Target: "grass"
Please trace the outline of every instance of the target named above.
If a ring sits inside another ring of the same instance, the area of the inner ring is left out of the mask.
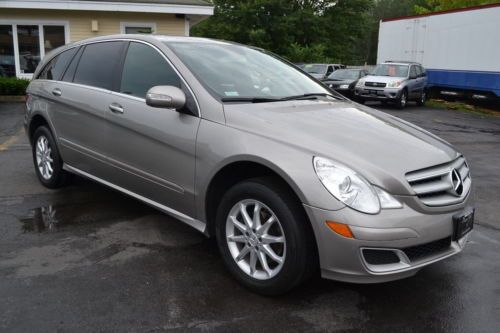
[[[440,109],[449,109],[458,111],[463,112],[474,113],[483,115],[487,115],[500,117],[500,111],[498,111],[480,106],[472,105],[465,102],[459,101],[448,101],[440,99],[431,99],[426,102],[426,106],[433,108]]]

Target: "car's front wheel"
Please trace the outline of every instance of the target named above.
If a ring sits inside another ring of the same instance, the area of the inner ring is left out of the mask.
[[[68,178],[68,173],[62,169],[63,163],[54,138],[50,130],[45,126],[41,126],[35,130],[32,139],[32,152],[35,170],[39,180],[45,187],[52,188],[57,188],[63,186],[66,182]]]
[[[239,183],[229,190],[223,197],[217,213],[216,235],[219,248],[226,266],[239,282],[254,291],[266,295],[275,295],[284,293],[297,285],[312,274],[316,267],[313,247],[314,241],[305,214],[297,201],[282,184],[270,178],[257,178]]]

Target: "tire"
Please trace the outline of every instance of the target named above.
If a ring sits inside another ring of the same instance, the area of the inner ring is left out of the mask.
[[[307,217],[300,204],[285,186],[271,178],[254,178],[237,184],[225,193],[218,208],[216,220],[216,236],[219,249],[226,267],[239,282],[252,291],[264,295],[277,295],[285,293],[311,276],[316,270],[318,266],[314,237]],[[253,230],[246,235],[241,231],[248,230],[258,224],[253,213],[257,203],[260,207],[259,214],[261,227]],[[242,203],[252,223],[245,226],[242,211]],[[271,239],[283,241],[279,242],[268,243]],[[275,261],[273,258],[281,258],[282,262]],[[239,223],[239,227],[233,222],[234,218]],[[274,222],[269,224],[270,219],[274,217]],[[270,247],[273,256],[268,255]],[[238,255],[242,256],[238,262]]]
[[[421,95],[419,99],[417,101],[417,105],[420,106],[424,106],[426,102],[427,98],[427,92],[424,90]]]
[[[62,187],[67,181],[69,177],[68,173],[62,169],[63,162],[51,131],[45,126],[41,126],[35,130],[32,140],[32,155],[36,173],[39,180],[42,184],[44,186],[51,189]]]
[[[403,90],[403,91],[399,97],[396,102],[396,107],[399,109],[403,109],[406,107],[408,100],[408,94],[406,90]]]

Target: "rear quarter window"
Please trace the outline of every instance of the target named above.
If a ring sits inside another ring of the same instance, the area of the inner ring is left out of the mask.
[[[70,62],[74,56],[78,48],[73,48],[59,54],[50,61],[41,72],[37,78],[37,79],[54,80],[60,80],[65,70]]]

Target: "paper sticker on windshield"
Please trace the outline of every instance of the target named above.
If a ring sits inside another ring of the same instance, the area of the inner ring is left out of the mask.
[[[235,91],[227,91],[225,92],[224,92],[226,96],[231,97],[239,96],[239,93]]]

